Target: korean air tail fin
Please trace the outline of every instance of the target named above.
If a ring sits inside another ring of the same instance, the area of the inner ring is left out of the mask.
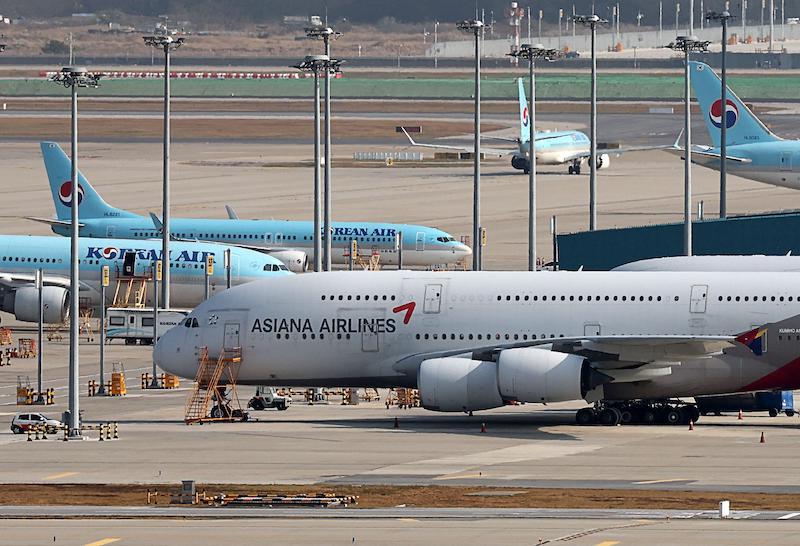
[[[713,147],[721,146],[721,125],[724,119],[727,129],[726,136],[728,145],[775,141],[782,140],[778,136],[771,132],[733,92],[728,88],[726,93],[727,101],[727,107],[723,110],[720,98],[721,90],[721,80],[707,64],[690,60],[691,80],[693,89],[700,106]]]
[[[525,93],[523,79],[518,77],[519,108],[520,110],[520,142],[524,144],[530,140],[529,128],[530,118],[529,120],[528,102]]]
[[[48,177],[57,217],[60,220],[71,220],[71,160],[56,142],[41,142],[40,145]],[[112,207],[104,201],[79,171],[78,199],[80,218],[129,217],[138,216],[133,213]]]

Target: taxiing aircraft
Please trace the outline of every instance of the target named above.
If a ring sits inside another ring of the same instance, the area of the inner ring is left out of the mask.
[[[800,189],[800,140],[785,140],[771,132],[736,95],[728,88],[725,108],[723,109],[720,95],[721,81],[709,66],[701,62],[690,61],[691,83],[701,109],[712,145],[693,145],[692,150],[692,162],[719,171],[721,160],[721,127],[724,120],[726,124],[727,155],[727,172],[744,178],[784,187]],[[684,151],[677,141],[669,151],[675,155],[684,156]]]
[[[0,310],[14,314],[16,319],[27,322],[38,322],[38,289],[34,286],[36,270],[43,269],[44,323],[62,323],[68,312],[68,296],[70,284],[70,240],[62,237],[32,236],[0,236]],[[276,259],[255,251],[222,245],[194,242],[174,242],[170,249],[171,283],[171,305],[177,308],[192,308],[203,300],[205,291],[207,256],[212,256],[216,265],[209,280],[209,293],[213,294],[225,289],[227,284],[227,272],[222,265],[225,249],[231,250],[231,284],[236,285],[265,278],[291,275],[286,266]],[[100,307],[100,286],[103,266],[109,266],[111,286],[106,292],[107,304],[111,304],[119,277],[150,276],[152,264],[161,258],[161,240],[130,241],[126,240],[81,238],[79,252],[80,298],[96,309]]]
[[[346,272],[279,279],[234,288],[197,306],[182,324],[163,335],[154,351],[157,364],[166,371],[187,378],[195,377],[201,348],[206,347],[212,359],[229,351],[242,352],[238,382],[259,385],[417,387],[424,407],[436,411],[465,412],[494,408],[515,402],[543,403],[583,399],[598,406],[579,411],[578,422],[620,423],[626,416],[640,410],[646,422],[668,406],[667,422],[697,419],[696,407],[626,401],[662,401],[678,397],[768,389],[800,388],[800,349],[793,333],[800,331],[800,277],[797,273],[521,272],[423,272],[389,271],[375,274]]]
[[[347,264],[352,240],[357,241],[361,255],[380,254],[380,264],[397,265],[398,254],[396,235],[402,231],[403,266],[427,266],[456,263],[471,255],[471,249],[442,230],[418,225],[364,222],[333,222],[332,227],[332,264]],[[309,257],[313,257],[313,222],[273,220],[239,220],[229,207],[227,219],[172,218],[170,222],[171,235],[178,240],[193,240],[218,242],[262,251],[280,260],[295,272],[306,271]],[[143,239],[160,237],[162,227],[157,217],[140,215],[108,205],[79,172],[80,236]],[[55,142],[42,142],[41,146],[56,211],[56,219],[30,218],[49,224],[54,232],[61,235],[69,235],[71,188],[70,160]]]
[[[536,131],[535,136],[535,149],[537,166],[546,165],[559,165],[568,164],[568,174],[581,174],[581,166],[590,158],[590,138],[581,131],[568,130],[566,131]],[[511,156],[511,164],[514,169],[521,170],[528,175],[530,168],[530,135],[528,106],[522,78],[518,82],[519,106],[519,137],[515,139],[493,136],[484,138],[517,143],[515,149],[505,149],[481,148],[481,153],[486,155]],[[597,150],[596,163],[598,170],[610,167],[610,155],[619,155],[626,152],[659,149],[664,147],[645,146],[647,147],[609,148],[601,148]],[[475,148],[469,147],[439,144],[422,143],[416,142],[403,127],[402,129],[412,146],[468,152],[473,152]]]

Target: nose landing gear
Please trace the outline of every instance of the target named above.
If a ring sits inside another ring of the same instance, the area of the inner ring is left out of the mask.
[[[568,173],[570,174],[579,175],[581,172],[581,164],[580,160],[575,160],[569,165],[568,169]]]

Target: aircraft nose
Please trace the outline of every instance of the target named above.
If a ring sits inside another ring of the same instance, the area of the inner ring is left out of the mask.
[[[462,243],[459,243],[456,252],[465,256],[471,256],[472,254],[472,249],[468,246]]]
[[[165,332],[157,341],[153,354],[155,364],[165,372],[177,376],[188,379],[195,379],[198,365],[193,345],[188,347],[184,326],[178,325]]]

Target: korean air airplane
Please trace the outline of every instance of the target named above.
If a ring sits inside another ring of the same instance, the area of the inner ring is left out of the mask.
[[[387,271],[378,273],[336,272],[326,275],[301,275],[247,284],[221,293],[197,306],[180,325],[164,333],[153,355],[162,370],[193,379],[205,351],[214,362],[222,355],[241,354],[238,382],[259,385],[418,387],[423,407],[436,411],[465,412],[496,408],[514,402],[541,403],[581,400],[597,404],[577,412],[578,423],[687,423],[700,417],[695,406],[671,401],[679,397],[800,387],[800,291],[800,274],[788,272],[455,272]]]
[[[0,236],[0,310],[13,314],[18,321],[38,322],[38,289],[34,286],[36,269],[43,269],[44,321],[48,323],[62,323],[68,312],[69,298],[70,239],[61,237],[31,236]],[[262,253],[242,248],[199,242],[176,242],[171,245],[171,305],[177,308],[192,308],[204,300],[207,256],[212,256],[216,265],[209,280],[209,293],[213,294],[226,289],[227,271],[222,267],[224,250],[231,249],[231,284],[238,285],[250,281],[293,274],[280,261]],[[111,304],[118,279],[122,277],[151,276],[153,262],[161,258],[161,240],[138,241],[107,239],[80,238],[80,303],[95,309],[100,307],[100,285],[103,265],[110,266],[111,285],[107,292],[107,304]],[[153,305],[148,297],[147,304]]]
[[[402,231],[403,266],[427,266],[458,263],[471,255],[471,249],[447,233],[438,229],[417,225],[362,222],[333,222],[332,227],[332,263],[347,264],[352,240],[357,241],[361,254],[381,253],[380,264],[397,264],[396,234]],[[309,256],[313,257],[313,221],[256,220],[239,220],[229,207],[229,219],[172,218],[170,228],[175,239],[220,242],[261,251],[279,259],[294,273],[307,270]],[[161,225],[157,218],[144,216],[110,206],[100,196],[83,175],[79,172],[80,236],[137,239],[160,237]],[[70,159],[55,142],[42,142],[41,147],[50,185],[57,219],[31,218],[51,225],[55,233],[69,236],[71,185]]]
[[[692,146],[692,162],[716,170],[720,168],[721,123],[726,122],[727,152],[727,172],[745,178],[788,188],[800,189],[800,140],[785,140],[771,132],[728,87],[727,102],[724,115],[720,97],[721,81],[709,66],[700,62],[690,61],[692,87],[701,109],[711,142],[711,146]],[[684,150],[676,143],[669,151],[677,155],[684,156]]]
[[[537,165],[560,165],[567,164],[569,174],[580,174],[582,165],[590,158],[590,138],[581,131],[546,131],[536,132],[534,147]],[[511,166],[528,174],[530,167],[530,135],[528,105],[522,78],[518,78],[519,113],[519,138],[513,139],[493,136],[484,138],[512,142],[518,145],[513,149],[502,149],[482,148],[481,152],[486,155],[511,156]],[[610,167],[610,155],[619,155],[625,152],[654,149],[659,147],[646,146],[648,147],[601,149],[597,150],[596,161],[598,170]],[[473,152],[475,148],[458,146],[418,143],[402,128],[412,146],[440,149],[455,150],[463,152]]]

